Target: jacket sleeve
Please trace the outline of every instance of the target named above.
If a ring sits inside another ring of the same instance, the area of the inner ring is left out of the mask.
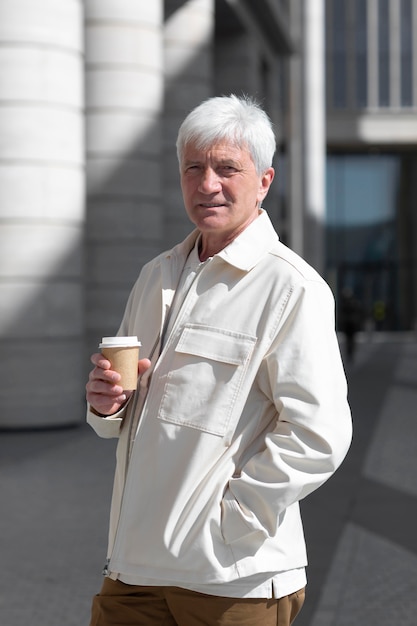
[[[110,416],[104,417],[97,414],[88,403],[87,408],[87,413],[86,418],[87,422],[94,430],[99,437],[104,438],[118,438],[120,433],[120,429],[126,410],[125,406],[118,412]]]
[[[333,474],[344,458],[349,448],[352,432],[351,414],[347,400],[347,385],[334,326],[334,298],[325,282],[310,281],[292,292],[277,333],[264,359],[258,374],[258,384],[276,408],[276,418],[269,431],[265,434],[262,450],[251,457],[230,481],[222,503],[222,524],[225,540],[230,543],[254,532],[265,538],[276,535],[282,513],[292,504],[302,499],[321,485]]]

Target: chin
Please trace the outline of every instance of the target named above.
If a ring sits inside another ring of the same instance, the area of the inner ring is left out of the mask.
[[[215,216],[208,216],[205,218],[200,218],[195,222],[197,227],[202,231],[223,231],[226,225],[222,219]]]

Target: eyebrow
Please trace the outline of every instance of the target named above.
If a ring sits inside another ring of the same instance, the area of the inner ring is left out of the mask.
[[[241,164],[236,160],[232,158],[222,158],[215,161],[214,166],[220,166],[229,165],[237,168],[241,168]],[[183,162],[183,166],[198,165],[204,165],[205,161],[197,159],[188,159]]]

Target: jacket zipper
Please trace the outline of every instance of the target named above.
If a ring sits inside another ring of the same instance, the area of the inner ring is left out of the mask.
[[[135,418],[139,401],[139,392],[136,390],[133,406],[131,412],[132,416],[130,420],[125,460],[124,478],[123,491],[121,497],[121,503],[123,502],[125,487],[126,489],[126,482],[132,444],[132,436],[134,425],[138,423],[140,416],[136,417]],[[107,557],[102,570],[102,576],[109,576],[109,566],[111,557]],[[157,347],[159,343],[161,334],[159,333],[155,341],[150,353],[149,359],[152,360]],[[120,511],[114,537],[114,545],[116,542],[116,538],[120,522],[121,509]],[[146,394],[142,408],[140,412],[141,413],[145,404],[147,394]]]

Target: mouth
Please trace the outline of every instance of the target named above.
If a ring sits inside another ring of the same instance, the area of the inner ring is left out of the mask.
[[[198,204],[200,205],[199,206],[205,209],[213,209],[222,207],[226,206],[225,203],[204,202],[203,202]]]

